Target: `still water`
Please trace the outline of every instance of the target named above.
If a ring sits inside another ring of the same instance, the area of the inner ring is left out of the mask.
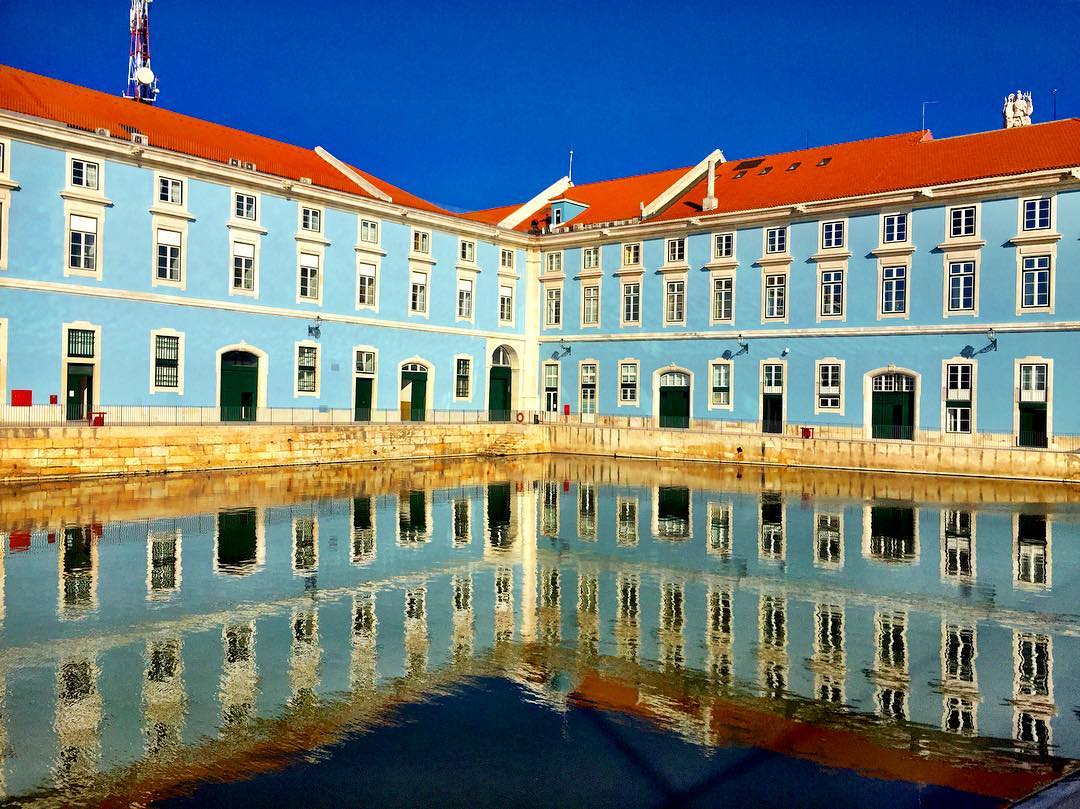
[[[1080,515],[1074,489],[1058,486],[549,457],[515,460],[378,465],[53,484],[0,490],[0,786],[9,802],[46,805],[575,806],[712,805],[721,800],[758,806],[1001,806],[1071,771],[1080,759],[1080,584]]]

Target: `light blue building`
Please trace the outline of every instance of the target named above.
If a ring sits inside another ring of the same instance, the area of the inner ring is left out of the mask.
[[[10,418],[27,402],[70,420],[113,406],[168,406],[161,419],[448,419],[453,410],[493,419],[522,418],[534,409],[556,417],[681,427],[724,423],[729,429],[797,435],[806,428],[843,437],[964,442],[977,433],[989,444],[1071,448],[1080,432],[1080,413],[1054,405],[1078,394],[1060,362],[1076,344],[1080,218],[1080,121],[1075,119],[938,140],[919,132],[737,161],[716,150],[692,167],[576,186],[564,177],[523,204],[462,215],[445,211],[317,149],[298,148],[5,67],[0,77],[0,384]]]

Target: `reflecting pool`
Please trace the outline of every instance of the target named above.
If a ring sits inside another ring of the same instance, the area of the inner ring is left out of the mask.
[[[1074,488],[1055,485],[551,457],[369,465],[47,484],[0,489],[0,787],[8,801],[46,805],[573,806],[714,805],[721,800],[757,806],[1000,806],[1072,771],[1080,760],[1080,514]]]

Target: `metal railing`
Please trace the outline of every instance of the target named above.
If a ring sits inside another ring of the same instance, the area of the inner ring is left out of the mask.
[[[787,423],[675,416],[640,416],[597,414],[566,414],[555,411],[435,409],[424,410],[273,407],[243,408],[152,405],[111,405],[95,407],[83,418],[69,419],[63,405],[36,405],[27,407],[4,405],[0,407],[0,428],[75,427],[107,428],[136,426],[281,425],[349,426],[429,424],[456,425],[479,424],[543,424],[556,426],[668,431],[674,433],[699,433],[756,439],[769,438],[887,442],[900,446],[913,444],[992,449],[1036,449],[1061,452],[1080,452],[1080,435],[1023,431],[1018,434],[988,431],[957,433],[905,426],[809,421]]]

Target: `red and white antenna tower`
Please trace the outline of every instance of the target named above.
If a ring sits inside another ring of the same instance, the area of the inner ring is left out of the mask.
[[[149,7],[152,0],[131,0],[130,15],[130,29],[131,39],[127,85],[124,96],[142,102],[153,103],[158,93],[157,79],[150,65],[149,20]]]

